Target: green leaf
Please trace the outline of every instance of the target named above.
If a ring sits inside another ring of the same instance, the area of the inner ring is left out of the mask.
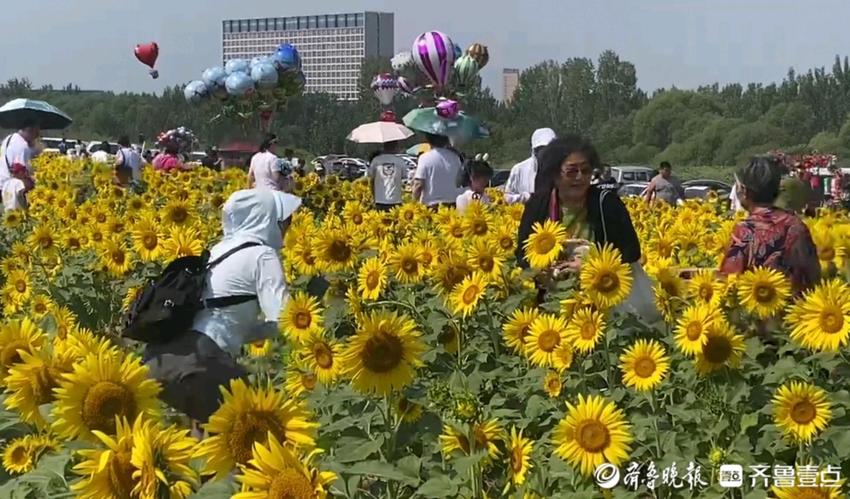
[[[206,483],[194,494],[189,497],[189,499],[229,499],[237,490],[237,486],[231,477],[227,479],[217,480],[211,480]]]
[[[458,492],[457,487],[448,476],[440,474],[441,475],[434,476],[424,483],[416,492],[416,496],[431,498],[456,497]]]
[[[407,485],[414,486],[418,485],[419,478],[413,479],[391,464],[383,461],[373,461],[358,462],[346,470],[346,473],[360,475],[367,475],[394,481],[402,482]]]
[[[396,464],[397,468],[408,477],[411,481],[415,481],[417,486],[421,480],[420,475],[421,460],[418,456],[412,455],[411,456],[407,456],[398,460]]]
[[[741,421],[741,433],[746,432],[748,428],[755,427],[758,423],[759,416],[758,413],[749,413],[742,416]]]
[[[384,438],[378,434],[374,440],[358,437],[341,437],[336,443],[335,461],[342,463],[356,462],[365,460],[380,449],[384,442]]]

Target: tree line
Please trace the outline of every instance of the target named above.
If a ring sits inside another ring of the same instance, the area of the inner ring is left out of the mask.
[[[468,145],[469,152],[489,152],[496,164],[503,167],[530,155],[529,136],[536,127],[550,126],[560,133],[579,133],[592,137],[607,163],[656,164],[664,159],[678,165],[730,165],[740,163],[747,156],[776,149],[798,152],[817,150],[850,159],[850,63],[837,55],[831,70],[821,67],[799,74],[792,68],[780,83],[709,85],[692,90],[659,89],[649,95],[639,88],[636,66],[607,50],[594,61],[588,58],[571,58],[564,61],[544,61],[523,71],[513,101],[507,105],[495,99],[487,88],[478,87],[462,97],[464,110],[483,119],[491,129],[491,138]],[[68,138],[113,139],[120,135],[155,137],[159,132],[182,125],[193,129],[205,144],[221,144],[233,140],[257,140],[259,123],[231,118],[215,119],[222,107],[214,102],[194,107],[185,102],[180,86],[167,88],[161,94],[85,91],[74,85],[35,88],[26,78],[17,78],[0,85],[0,100],[22,97],[48,100],[74,118],[74,125],[64,133]],[[381,109],[368,87],[373,75],[389,69],[389,60],[364,60],[358,101],[337,101],[332,95],[311,93],[291,99],[274,115],[273,128],[284,144],[315,154],[340,153],[367,155],[371,148],[346,142],[345,138],[356,125],[378,119]],[[399,118],[418,104],[414,98],[400,95],[393,104]]]

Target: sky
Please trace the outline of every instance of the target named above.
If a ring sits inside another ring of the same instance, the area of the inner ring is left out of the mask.
[[[419,32],[436,29],[446,33],[463,48],[476,41],[489,47],[490,62],[481,75],[497,97],[502,95],[501,70],[505,67],[525,68],[546,59],[563,60],[572,57],[596,57],[608,48],[636,65],[640,88],[649,91],[662,87],[690,88],[715,82],[780,82],[790,66],[801,72],[813,67],[831,67],[835,54],[850,55],[850,2],[843,0],[431,0],[420,2],[373,0],[33,0],[21,1],[3,0],[4,24],[0,44],[0,82],[15,77],[27,77],[36,85],[73,83],[85,89],[159,92],[165,87],[195,80],[206,67],[220,64],[222,19],[372,11],[395,12],[395,53],[408,49]],[[159,79],[153,81],[131,52],[135,44],[154,40],[160,44]]]

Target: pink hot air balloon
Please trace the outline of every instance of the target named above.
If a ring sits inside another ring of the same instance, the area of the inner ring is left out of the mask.
[[[382,105],[387,106],[391,104],[393,99],[399,90],[399,84],[397,78],[388,73],[383,73],[375,76],[373,79],[370,87]]]
[[[432,82],[436,88],[441,89],[448,83],[455,59],[454,44],[446,34],[438,31],[431,31],[422,34],[415,39],[412,49],[413,60],[419,68]]]

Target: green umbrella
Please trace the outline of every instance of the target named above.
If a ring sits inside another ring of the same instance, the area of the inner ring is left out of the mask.
[[[403,119],[404,124],[410,128],[421,132],[453,138],[459,138],[468,140],[489,137],[489,130],[477,119],[464,113],[463,111],[459,112],[457,117],[453,119],[444,119],[437,115],[435,107],[413,109]]]
[[[72,122],[71,118],[55,107],[43,101],[27,99],[14,99],[0,107],[0,128],[16,129],[29,124],[37,126],[43,129],[63,129],[68,127]]]

